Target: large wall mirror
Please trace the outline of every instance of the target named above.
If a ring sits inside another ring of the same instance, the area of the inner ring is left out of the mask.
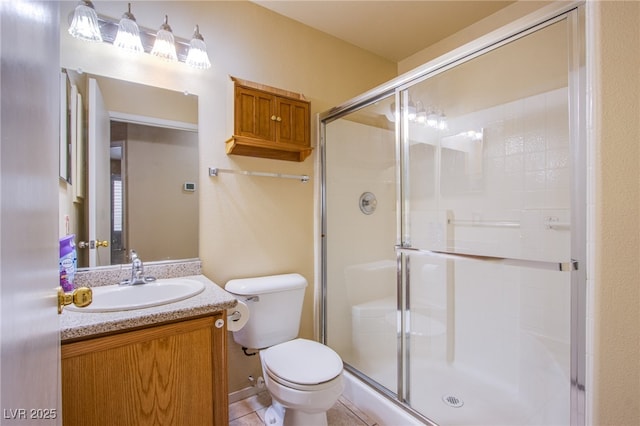
[[[74,233],[78,254],[78,267],[83,268],[129,263],[129,250],[134,249],[144,261],[159,261],[198,258],[198,191],[198,101],[196,96],[70,70],[62,70],[62,78],[66,80],[66,132],[69,136],[69,178],[60,184],[60,211],[65,220],[66,233]]]

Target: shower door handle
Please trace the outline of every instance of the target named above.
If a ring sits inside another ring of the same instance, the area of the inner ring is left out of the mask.
[[[397,252],[409,254],[421,254],[441,258],[456,260],[471,260],[487,262],[492,262],[510,266],[523,267],[548,270],[563,272],[574,271],[579,269],[578,261],[572,259],[567,262],[557,262],[533,260],[519,259],[502,257],[454,253],[439,251],[428,250],[411,247],[396,245],[395,249]]]

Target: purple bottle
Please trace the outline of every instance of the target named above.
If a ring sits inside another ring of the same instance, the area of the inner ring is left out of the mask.
[[[77,257],[74,240],[76,234],[71,234],[61,238],[59,242],[59,252],[60,256],[59,260],[60,276],[60,285],[65,292],[72,291],[74,288],[74,280],[77,262]]]

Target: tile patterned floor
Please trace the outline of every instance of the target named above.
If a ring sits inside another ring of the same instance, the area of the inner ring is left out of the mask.
[[[229,405],[229,412],[230,426],[264,426],[264,414],[271,401],[270,395],[266,391]],[[363,412],[362,412],[349,401],[342,396],[337,403],[327,413],[327,421],[329,426],[379,426]]]

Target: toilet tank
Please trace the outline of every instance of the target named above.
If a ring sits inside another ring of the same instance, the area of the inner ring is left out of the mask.
[[[307,285],[306,279],[297,273],[228,280],[224,289],[246,303],[250,311],[249,320],[240,330],[233,332],[234,340],[243,347],[255,349],[261,349],[294,339],[298,336],[305,289]]]

